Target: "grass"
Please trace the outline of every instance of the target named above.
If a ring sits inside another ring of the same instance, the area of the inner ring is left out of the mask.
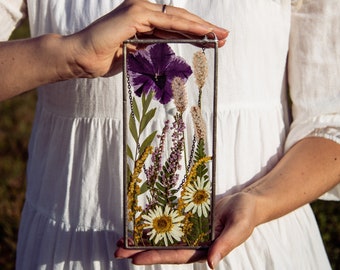
[[[14,268],[16,244],[20,215],[24,200],[25,186],[25,175],[27,156],[27,148],[33,120],[36,100],[36,93],[33,91],[27,93],[0,103],[0,208],[0,269],[5,270],[9,270]],[[331,262],[333,269],[340,269],[340,216],[338,210],[339,206],[339,202],[329,202],[317,201],[312,204],[319,225],[329,258]],[[21,38],[29,36],[28,25],[26,21],[13,35],[12,38]]]

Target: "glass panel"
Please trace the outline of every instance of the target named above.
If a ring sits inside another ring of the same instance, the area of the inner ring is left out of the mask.
[[[199,248],[208,246],[213,239],[213,214],[215,170],[214,157],[215,147],[217,82],[217,42],[206,38],[202,40],[129,40],[124,43],[123,87],[124,105],[124,155],[125,207],[124,211],[126,248]],[[127,52],[127,46],[136,45],[143,48],[133,52]]]

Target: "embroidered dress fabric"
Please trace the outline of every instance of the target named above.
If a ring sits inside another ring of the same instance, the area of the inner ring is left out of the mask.
[[[340,35],[332,32],[340,28],[340,2],[336,0],[322,1],[314,0],[306,1],[297,12],[288,0],[214,0],[208,1],[174,0],[172,4],[182,7],[230,30],[227,44],[219,50],[219,92],[217,122],[217,169],[216,190],[217,196],[248,181],[252,181],[267,173],[293,144],[307,136],[321,136],[339,143],[340,125],[340,82],[335,74],[340,68],[340,51],[336,44],[340,43]],[[126,260],[116,260],[113,255],[117,240],[123,235],[122,116],[122,76],[118,75],[110,78],[78,79],[46,85],[39,88],[36,115],[29,148],[26,200],[22,215],[17,256],[17,269],[160,269],[171,270],[179,267],[170,265],[134,266]],[[222,260],[216,269],[331,269],[329,264],[315,219],[309,204],[283,217],[257,227],[251,237]],[[27,0],[32,36],[53,32],[66,35],[82,29],[96,19],[119,5],[123,1],[91,0]],[[21,1],[0,1],[0,22],[8,36],[21,16]],[[293,103],[293,123],[289,124],[287,97],[288,82]],[[322,197],[326,199],[340,199],[340,190],[339,185]],[[180,265],[180,269],[208,269],[207,264]],[[191,55],[196,50],[177,47],[176,54]],[[212,127],[212,117],[207,114],[207,127]]]

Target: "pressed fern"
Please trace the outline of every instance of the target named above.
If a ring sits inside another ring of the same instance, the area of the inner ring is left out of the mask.
[[[209,214],[207,218],[203,216],[199,217],[197,212],[190,216],[188,220],[192,224],[190,231],[187,235],[187,241],[189,245],[195,246],[199,243],[203,243],[209,241],[211,229],[210,224],[210,220],[211,218]],[[205,147],[205,143],[204,139],[199,139],[196,146],[194,154],[193,167],[191,168],[192,172],[192,177],[186,180],[192,185],[196,180],[197,182],[197,178],[201,178],[205,180],[205,181],[209,181],[208,168],[206,162],[209,160],[206,154]],[[201,161],[206,160],[205,163]]]
[[[204,139],[200,139],[197,144],[194,157],[194,164],[203,158],[207,156],[206,153],[205,148],[205,144]],[[199,165],[196,170],[196,174],[197,176],[205,179],[205,180],[208,179],[208,168],[206,164],[207,163],[203,163]]]
[[[162,167],[162,169],[159,174],[156,183],[155,183],[157,191],[157,200],[160,201],[162,206],[168,205],[173,206],[175,205],[177,198],[176,194],[177,192],[176,186],[179,176],[178,171],[181,167],[180,163],[183,155],[184,143],[184,133],[183,135],[184,124],[183,119],[178,115],[176,115],[173,123],[171,128],[172,132],[172,145],[170,154]]]

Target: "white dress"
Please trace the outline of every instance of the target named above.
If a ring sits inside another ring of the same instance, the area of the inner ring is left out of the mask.
[[[322,136],[340,143],[340,82],[336,74],[340,69],[340,35],[332,32],[340,29],[340,2],[336,0],[309,0],[297,11],[293,11],[289,0],[173,0],[171,4],[185,8],[209,20],[230,30],[227,44],[219,51],[219,87],[217,153],[217,194],[222,194],[233,187],[258,178],[268,172],[294,143],[307,135]],[[39,88],[37,110],[29,148],[26,200],[22,215],[17,256],[17,269],[208,269],[205,264],[194,264],[179,266],[164,265],[146,266],[133,266],[126,260],[117,260],[113,257],[117,241],[123,234],[122,209],[122,106],[121,75],[112,78],[80,79],[46,85]],[[277,220],[258,226],[250,238],[224,258],[217,269],[271,269],[331,269],[328,261],[314,216],[309,204]],[[122,1],[110,0],[28,0],[27,4],[32,36],[53,32],[65,35],[78,31],[97,18],[113,9]],[[22,0],[0,1],[1,39],[6,39],[23,14]],[[289,125],[289,116],[286,103],[288,83],[293,104],[293,123]],[[327,199],[336,199],[340,197],[339,186],[323,196]]]

